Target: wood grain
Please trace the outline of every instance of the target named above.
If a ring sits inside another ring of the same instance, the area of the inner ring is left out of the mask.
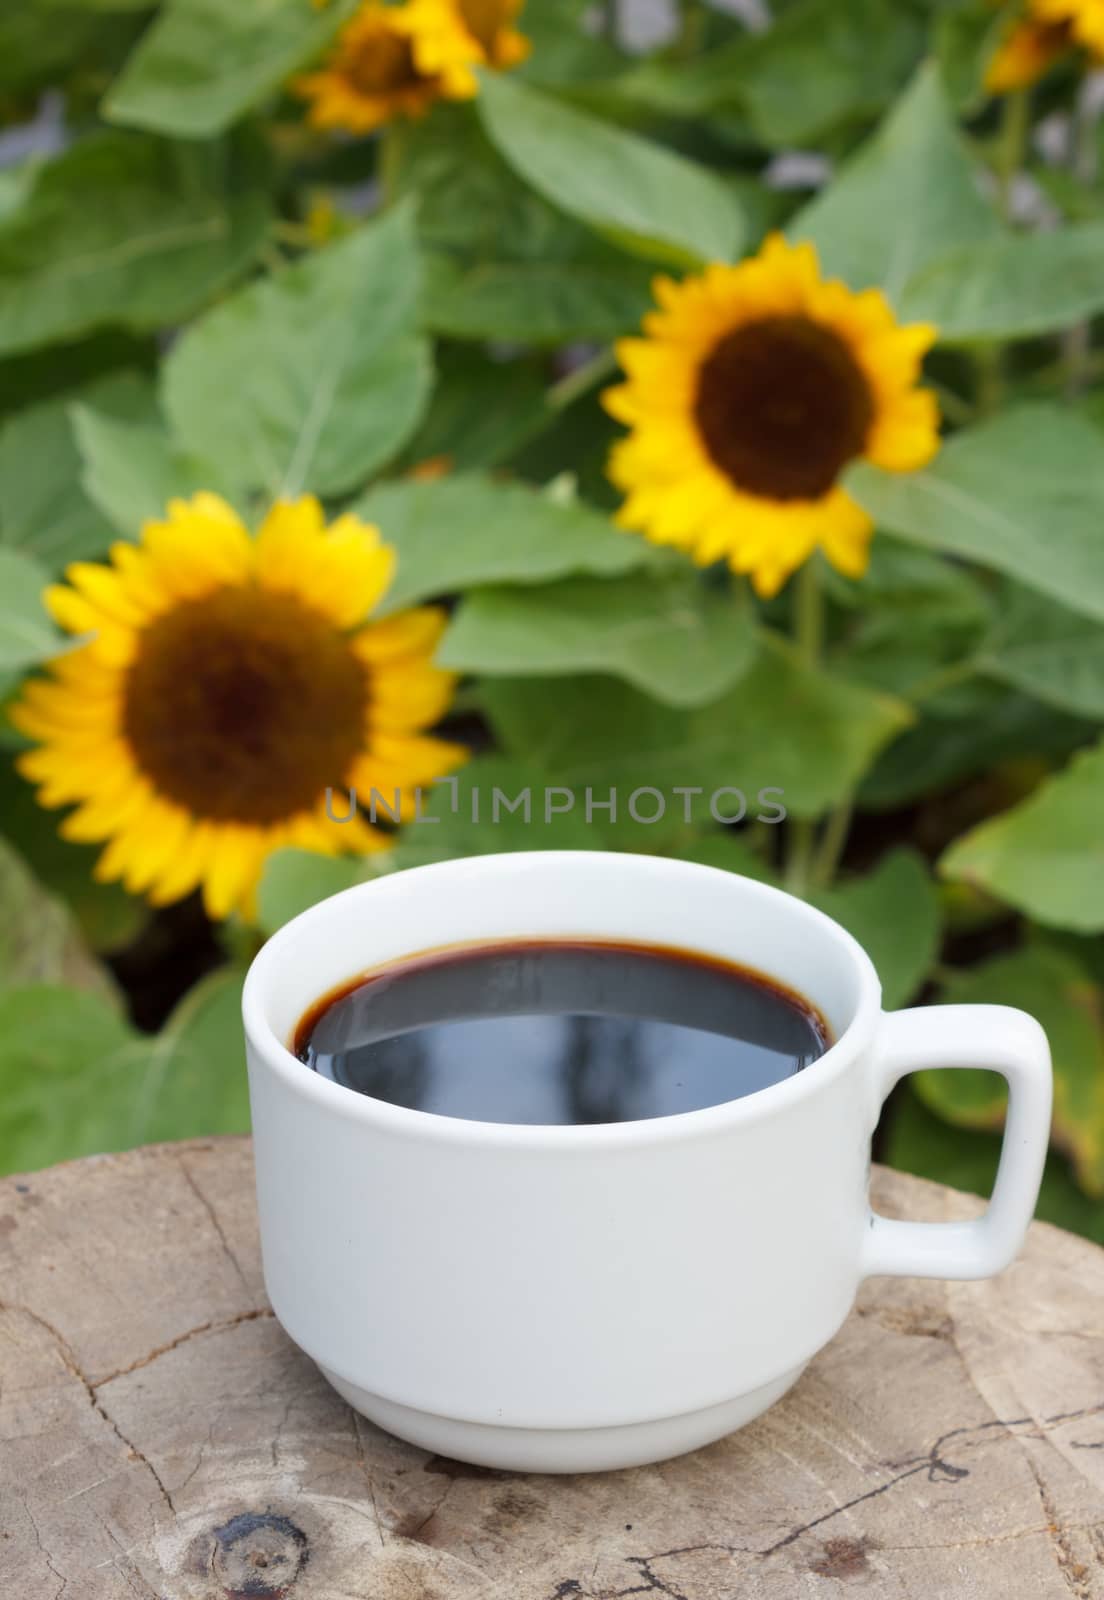
[[[974,1285],[879,1279],[866,1285],[855,1313],[784,1401],[745,1430],[714,1446],[661,1466],[593,1477],[539,1478],[469,1468],[397,1442],[351,1412],[282,1333],[265,1301],[259,1266],[249,1141],[236,1139],[165,1146],[83,1161],[0,1183],[0,1593],[15,1600],[617,1600],[653,1595],[671,1600],[867,1600],[1093,1600],[1104,1595],[1104,1251],[1038,1223],[1019,1262],[999,1279]],[[875,1175],[877,1204],[887,1213],[942,1220],[976,1213],[979,1201],[884,1171]]]

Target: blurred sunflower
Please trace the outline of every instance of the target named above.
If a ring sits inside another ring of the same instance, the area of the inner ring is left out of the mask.
[[[899,325],[880,290],[853,292],[840,282],[823,280],[812,244],[791,245],[773,234],[756,257],[736,266],[718,264],[680,283],[660,277],[654,287],[661,309],[644,318],[644,337],[622,341],[616,351],[628,381],[604,393],[606,410],[633,430],[612,451],[609,476],[627,496],[616,520],[657,543],[677,547],[703,566],[725,558],[736,572],[748,573],[761,596],[772,596],[818,546],[845,575],[864,573],[873,524],[838,481],[846,465],[860,458],[892,471],[911,471],[924,465],[939,450],[938,411],[933,393],[915,386],[936,331],[928,324]]]
[[[419,67],[426,72],[439,72],[449,63],[459,60],[462,52],[461,38],[466,39],[470,65],[484,65],[503,71],[527,59],[531,48],[530,41],[513,26],[524,6],[524,0],[409,0],[408,7],[416,32],[415,54]],[[470,67],[466,81],[470,95],[477,93],[479,82]]]
[[[307,119],[318,128],[340,128],[356,134],[369,133],[398,117],[421,117],[436,100],[468,100],[479,92],[475,68],[484,64],[501,70],[526,58],[530,43],[512,26],[525,0],[410,0],[394,5],[368,0],[339,34],[331,55],[318,71],[296,78],[291,87],[312,105]]]
[[[317,128],[338,128],[356,134],[367,134],[398,118],[420,118],[436,100],[470,98],[478,87],[470,66],[479,60],[479,48],[460,24],[447,0],[415,0],[409,5],[387,5],[378,0],[368,0],[340,32],[328,58],[318,70],[294,79],[291,86],[294,92],[311,103],[307,120]],[[432,57],[432,68],[424,63]]]
[[[116,879],[160,905],[200,888],[213,918],[250,907],[264,859],[280,846],[294,845],[328,854],[384,848],[387,838],[356,813],[346,822],[350,789],[402,795],[402,815],[409,815],[415,787],[431,782],[463,761],[464,749],[424,734],[450,702],[455,680],[430,662],[445,619],[439,608],[418,608],[375,622],[365,620],[391,582],[395,557],[374,528],[346,514],[327,529],[319,503],[310,497],[274,506],[254,539],[224,500],[200,493],[190,501],[171,501],[165,521],[146,524],[139,545],[115,544],[109,564],[76,563],[66,570],[67,583],[46,590],[46,605],[63,628],[89,639],[50,664],[50,678],[29,681],[11,721],[39,745],[17,760],[45,807],[77,804],[59,827],[68,839],[107,843],[95,870],[101,880]]]
[[[1041,78],[1053,63],[1073,48],[1084,48],[1098,63],[1104,60],[1104,0],[1027,0],[1026,4],[1010,22],[987,66],[984,84],[991,93],[999,94],[1029,87]]]

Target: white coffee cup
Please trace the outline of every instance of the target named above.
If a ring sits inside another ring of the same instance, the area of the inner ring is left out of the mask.
[[[741,1426],[780,1397],[846,1319],[861,1279],[874,1273],[967,1279],[999,1273],[1015,1256],[1033,1212],[1048,1141],[1052,1082],[1046,1037],[1031,1016],[1000,1006],[940,1006],[883,1015],[877,973],[856,940],[816,909],[761,883],[695,864],[624,854],[542,852],[463,859],[385,876],[320,903],[278,931],[253,962],[243,997],[265,1284],[279,1322],[352,1406],[391,1432],[435,1452],[501,1468],[549,1472],[606,1469],[654,1461],[698,1447]],[[476,1122],[406,1109],[359,1094],[308,1069],[288,1049],[298,1020],[326,992],[383,963],[442,945],[528,936],[593,938],[669,944],[743,963],[808,997],[829,1021],[836,1042],[805,1071],[737,1100],[663,1118],[603,1125],[539,1126]],[[906,1073],[926,1067],[992,1067],[1007,1079],[1011,1098],[999,1171],[989,1210],[977,1221],[935,1224],[881,1219],[868,1208],[869,1140],[888,1090]]]

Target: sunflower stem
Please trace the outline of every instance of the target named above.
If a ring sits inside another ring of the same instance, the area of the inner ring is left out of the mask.
[[[978,345],[973,353],[976,376],[975,410],[978,418],[986,418],[992,415],[999,409],[1003,396],[1004,374],[1001,346],[995,344]]]
[[[811,881],[814,888],[829,888],[833,881],[846,845],[854,812],[854,795],[849,793],[836,807],[830,815],[823,831],[811,868]]]
[[[809,887],[816,841],[815,825],[812,821],[804,819],[794,819],[788,824],[785,887],[792,894],[800,898],[805,898]]]
[[[704,0],[682,0],[681,13],[681,25],[674,52],[679,59],[690,59],[700,53],[704,40],[708,17]]]
[[[1069,159],[1072,176],[1089,191],[1095,182],[1099,164],[1097,150],[1097,118],[1088,81],[1082,84],[1074,112],[1071,117]],[[1092,351],[1092,325],[1090,319],[1082,319],[1064,331],[1061,340],[1064,389],[1067,396],[1074,398],[1089,386]]]
[[[603,348],[552,384],[546,392],[545,401],[550,410],[558,412],[566,409],[589,392],[617,370],[617,361],[613,348]]]
[[[806,562],[797,575],[795,586],[793,628],[795,642],[804,665],[815,669],[820,663],[824,637],[824,597],[818,560],[815,555]]]
[[[403,134],[399,124],[394,122],[383,127],[378,137],[377,166],[377,175],[380,187],[380,207],[384,210],[390,209],[398,200],[400,192],[400,176],[403,159]]]
[[[1009,222],[1012,218],[1015,179],[1024,161],[1029,130],[1030,94],[1025,88],[1006,95],[1003,103],[1001,124],[996,154],[997,201],[1002,220]]]
[[[1030,128],[1030,96],[1028,90],[1018,90],[1005,96],[994,164],[997,208],[1003,223],[1012,222],[1015,179],[1024,162]],[[999,407],[1003,397],[1004,379],[1003,349],[998,343],[978,346],[975,352],[977,379],[976,404],[980,417],[992,415]]]
[[[793,620],[793,637],[799,656],[806,667],[815,671],[820,664],[824,639],[824,597],[818,558],[814,555],[800,570],[795,581]],[[787,890],[803,898],[808,891],[816,843],[815,822],[795,818],[788,825],[785,881]]]

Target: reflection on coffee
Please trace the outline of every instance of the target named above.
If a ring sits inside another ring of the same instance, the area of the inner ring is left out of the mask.
[[[397,1106],[451,1117],[511,1124],[594,1124],[650,1119],[699,1109],[744,1097],[799,1072],[820,1056],[830,1043],[827,1025],[809,1002],[753,972],[715,958],[667,947],[577,940],[515,940],[451,948],[402,960],[363,977],[313,1006],[297,1028],[293,1048],[306,1065],[352,1090]]]

